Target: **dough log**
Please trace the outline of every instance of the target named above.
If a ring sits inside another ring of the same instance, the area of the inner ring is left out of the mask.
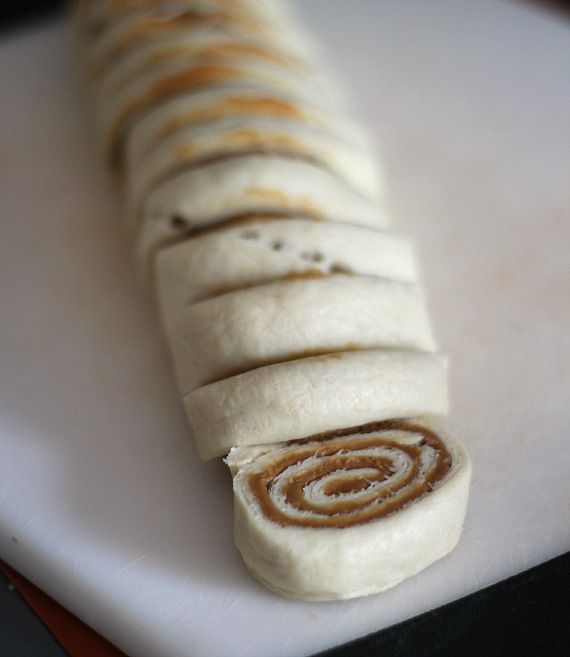
[[[347,116],[342,90],[323,65],[318,49],[281,0],[74,0],[78,51],[88,83],[103,152],[125,195],[124,223],[142,281],[156,300],[182,400],[201,459],[225,457],[234,477],[235,541],[247,567],[262,584],[287,597],[305,600],[345,599],[380,592],[423,569],[450,551],[458,541],[465,514],[471,465],[465,452],[447,433],[440,418],[448,413],[447,365],[434,340],[411,244],[392,230],[381,167],[365,131]]]

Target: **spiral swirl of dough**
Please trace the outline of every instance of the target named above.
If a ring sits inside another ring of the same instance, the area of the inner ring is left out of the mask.
[[[341,528],[362,524],[398,511],[427,494],[443,482],[453,465],[452,455],[442,440],[427,428],[404,421],[385,421],[315,437],[293,443],[272,452],[239,472],[238,477],[243,481],[266,517],[282,526],[327,527]]]

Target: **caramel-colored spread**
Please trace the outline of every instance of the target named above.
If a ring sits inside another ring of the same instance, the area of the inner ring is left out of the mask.
[[[316,220],[323,219],[323,211],[314,202],[310,197],[296,197],[292,199],[279,189],[263,187],[249,187],[245,190],[248,196],[258,199],[281,205],[291,209],[300,214],[312,217]],[[300,159],[315,164],[320,164],[313,159],[285,152],[281,153],[277,152],[266,153],[262,152],[258,152],[257,154],[274,155],[288,158],[289,159]],[[256,154],[247,152],[247,154]]]
[[[276,458],[265,471],[249,474],[248,484],[266,517],[278,524],[286,526],[343,528],[366,523],[398,511],[432,491],[448,474],[452,466],[452,456],[441,439],[431,430],[404,420],[391,420],[320,434],[291,444],[299,448]],[[285,485],[284,494],[289,505],[308,514],[295,516],[288,515],[275,504],[272,498],[272,488],[276,477],[288,468],[310,458],[314,459],[314,465],[297,475],[292,475]],[[383,486],[371,486],[375,483],[386,481],[394,471],[393,460],[386,453],[377,456],[354,454],[354,450],[381,447],[407,455],[412,464],[402,476],[394,478]],[[305,496],[305,486],[337,470],[345,473],[338,481],[328,481],[323,492],[331,498],[330,502],[314,504]],[[394,430],[422,435],[420,444],[407,444],[382,436],[383,432]],[[434,449],[434,462],[424,476],[420,476],[420,455],[425,444]],[[376,473],[366,478],[359,474],[352,478],[345,474],[362,468],[371,469]],[[367,435],[341,441],[336,439],[358,433]],[[340,494],[358,491],[358,496],[351,499]]]
[[[177,31],[186,31],[199,27],[218,24],[228,28],[257,33],[263,32],[263,24],[251,16],[240,15],[217,12],[204,13],[189,9],[183,12],[158,14],[150,14],[138,16],[136,20],[132,22],[121,37],[94,69],[94,74],[99,75],[112,65],[115,60],[121,57],[132,47],[146,39],[164,36]]]
[[[268,284],[285,280],[297,280],[326,277],[330,275],[328,272],[316,269],[312,267],[309,267],[303,271],[295,272],[281,276],[270,276],[262,280],[257,280],[249,284],[234,285],[221,287],[210,290],[206,298],[211,299],[232,292],[250,289],[264,284]],[[283,218],[283,216],[273,217],[273,219]],[[298,215],[294,215],[295,218],[299,218]],[[225,228],[224,224],[219,228]]]
[[[240,128],[229,134],[222,142],[232,147],[238,147],[253,144],[255,148],[287,150],[294,152],[300,152],[304,154],[306,150],[304,146],[299,140],[285,134],[274,131],[250,128]]]
[[[225,42],[201,47],[187,46],[182,45],[166,47],[159,52],[149,54],[146,59],[146,66],[152,66],[164,63],[180,56],[188,56],[209,62],[214,62],[221,59],[226,60],[233,57],[251,57],[271,62],[288,68],[293,66],[293,60],[275,51],[250,44],[244,43]]]
[[[314,279],[319,279],[331,276],[328,272],[311,267],[309,267],[302,271],[297,271],[289,273],[278,280],[293,282]]]
[[[286,152],[296,156],[313,159],[313,154],[298,141],[288,136],[273,132],[241,128],[223,135],[218,135],[215,146],[204,147],[190,140],[177,148],[173,155],[171,166],[161,172],[160,178],[170,175],[171,168],[186,165],[192,168],[193,160],[203,161],[205,158],[209,162],[214,158],[230,155],[236,152],[267,152],[272,153],[277,152],[282,153]]]
[[[326,495],[334,495],[359,492],[369,487],[371,483],[384,480],[390,473],[389,468],[378,468],[374,474],[370,474],[365,477],[353,476],[349,479],[341,479],[337,481],[326,484],[323,488],[323,493]]]
[[[152,84],[147,91],[128,105],[115,120],[111,129],[109,141],[112,161],[114,165],[120,164],[122,159],[122,141],[126,128],[134,117],[143,111],[147,111],[160,102],[172,96],[185,92],[190,92],[196,89],[217,85],[244,79],[248,77],[244,71],[230,66],[214,65],[204,65],[190,68],[165,77]]]
[[[264,284],[268,284],[284,280],[292,280],[315,279],[330,276],[326,271],[319,270],[313,267],[308,267],[304,271],[292,272],[283,276],[269,277],[261,281],[257,280],[250,284],[226,286],[213,289],[208,295],[208,299],[214,298],[232,292],[250,289]],[[272,217],[272,219],[285,218],[282,216]],[[227,224],[225,224],[220,227],[225,228]]]
[[[158,144],[177,132],[189,126],[199,123],[214,121],[233,116],[258,116],[266,118],[276,118],[296,120],[310,122],[305,112],[293,103],[266,96],[250,97],[232,96],[209,106],[182,114],[166,122],[163,126],[155,135],[148,145],[144,152],[146,154]]]

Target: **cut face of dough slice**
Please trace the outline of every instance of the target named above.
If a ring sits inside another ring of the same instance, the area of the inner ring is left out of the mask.
[[[260,218],[244,224],[230,226],[202,235],[163,250],[157,256],[155,270],[157,284],[156,289],[162,317],[166,326],[186,312],[190,304],[233,290],[272,282],[282,278],[298,275],[326,275],[344,273],[378,277],[410,284],[418,279],[412,249],[408,241],[395,235],[350,225],[295,219]]]
[[[135,166],[129,167],[128,186],[129,205],[138,209],[150,189],[171,176],[204,163],[224,156],[255,152],[281,153],[315,162],[331,171],[362,195],[375,199],[380,196],[379,174],[374,159],[370,153],[339,139],[329,133],[289,121],[265,120],[255,117],[243,117],[234,119],[227,119],[185,129],[166,139]]]
[[[158,250],[183,238],[193,231],[206,228],[235,217],[252,214],[272,214],[305,216],[317,220],[345,223],[382,229],[390,223],[385,211],[375,203],[352,190],[330,172],[314,164],[301,160],[269,155],[252,154],[223,160],[182,173],[157,186],[146,198],[138,224],[137,259],[144,273]]]
[[[336,113],[327,112],[318,106],[289,95],[252,87],[243,86],[238,89],[234,87],[218,87],[208,88],[188,95],[178,96],[165,101],[145,114],[131,129],[127,146],[127,161],[129,168],[137,165],[144,156],[158,145],[176,134],[188,128],[227,119],[252,118],[289,121],[332,133],[335,137],[363,150],[367,150],[367,139],[364,131]]]
[[[340,353],[309,358],[263,367],[201,387],[184,397],[184,403],[201,457],[207,459],[224,455],[233,447],[301,439],[306,436],[343,427],[392,418],[426,414],[445,415],[448,407],[445,359],[438,355],[416,352],[371,350]]]
[[[249,570],[265,586],[288,597],[306,600],[326,600],[352,598],[384,591],[423,569],[452,550],[459,538],[464,520],[470,477],[470,463],[467,454],[438,424],[426,417],[373,423],[296,443],[271,446],[264,449],[236,448],[226,460],[234,473],[235,515],[235,542]]]
[[[165,321],[180,390],[183,395],[203,385],[262,366],[322,354],[361,349],[386,348],[434,351],[435,347],[423,299],[417,286],[374,278],[338,274],[323,278],[294,278],[233,292],[194,304],[177,316]]]
[[[292,276],[327,275],[339,273],[374,276],[404,283],[412,283],[418,280],[413,252],[409,241],[396,235],[354,226],[294,218],[282,219],[260,217],[199,236],[163,250],[157,255],[156,265],[157,295],[163,320],[167,326],[186,311],[191,304],[234,290],[272,282]]]
[[[148,71],[120,89],[102,89],[97,98],[96,111],[105,148],[113,162],[120,164],[122,160],[122,144],[131,126],[146,112],[169,98],[181,94],[191,94],[201,89],[222,86],[255,85],[263,89],[289,93],[317,104],[333,107],[337,106],[340,101],[336,88],[322,76],[294,74],[280,66],[264,61],[238,61],[228,60],[224,62],[194,63],[167,62]]]

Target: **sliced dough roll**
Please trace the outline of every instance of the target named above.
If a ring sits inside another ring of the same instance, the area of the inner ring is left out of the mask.
[[[190,94],[205,88],[220,86],[256,85],[261,88],[289,93],[325,106],[335,107],[340,100],[333,85],[321,76],[294,74],[280,66],[262,60],[235,61],[230,59],[225,62],[193,63],[168,62],[150,70],[118,90],[103,88],[97,97],[96,108],[105,149],[114,164],[122,159],[122,142],[131,126],[145,113],[165,100],[179,94]]]
[[[278,152],[312,161],[328,169],[361,194],[374,199],[380,196],[379,175],[371,154],[344,141],[337,139],[329,133],[289,121],[265,120],[256,117],[248,118],[243,117],[238,119],[227,119],[185,129],[166,139],[135,166],[129,169],[128,184],[129,206],[136,208],[140,206],[147,192],[159,183],[174,175],[208,161],[229,155],[235,156],[241,153],[262,152],[273,153]]]
[[[375,278],[339,274],[321,278],[295,278],[228,293],[190,306],[182,313],[165,321],[180,391],[184,395],[203,385],[262,366],[312,356],[360,349],[389,348],[435,351],[435,347],[423,299],[419,287]]]
[[[293,275],[348,273],[378,277],[410,284],[418,279],[413,252],[409,241],[395,235],[350,225],[311,221],[299,218],[258,217],[249,221],[198,236],[163,250],[158,254],[155,267],[158,299],[163,320],[166,326],[186,311],[189,305],[201,300],[237,289],[267,283]]]
[[[249,570],[265,586],[288,597],[306,600],[324,600],[354,598],[386,590],[447,554],[457,543],[464,520],[470,476],[470,461],[464,450],[430,419],[419,418],[374,423],[311,438],[300,443],[282,444],[266,449],[239,448],[232,450],[226,462],[234,472],[235,514],[235,542]]]
[[[110,93],[131,82],[146,71],[168,62],[202,63],[207,62],[228,61],[228,59],[245,59],[264,60],[288,69],[294,75],[296,71],[306,74],[314,68],[303,59],[279,51],[267,44],[237,35],[229,35],[219,30],[210,27],[195,30],[189,34],[184,33],[166,36],[149,42],[144,41],[131,49],[104,73],[95,71],[91,74],[95,81]]]
[[[290,95],[264,90],[254,87],[243,86],[239,88],[231,87],[219,87],[207,88],[191,94],[172,98],[165,101],[145,114],[131,129],[127,146],[127,161],[129,168],[136,166],[146,154],[171,136],[187,128],[225,119],[252,118],[286,120],[329,132],[358,148],[367,149],[367,140],[364,131],[336,113],[332,114],[315,105]]]
[[[296,24],[284,16],[277,20],[256,10],[261,5],[257,3],[221,3],[212,1],[184,2],[178,1],[134,7],[127,11],[118,11],[105,15],[104,11],[89,16],[85,14],[79,16],[80,34],[89,70],[100,73],[109,69],[132,48],[144,41],[149,41],[173,34],[190,33],[197,29],[211,28],[215,30],[222,30],[228,34],[252,36],[277,45],[286,52],[310,56],[313,51],[312,45]]]
[[[200,388],[185,396],[184,403],[201,457],[205,460],[227,454],[232,447],[301,439],[305,436],[344,427],[397,417],[428,414],[445,415],[448,407],[445,359],[439,355],[416,352],[371,350],[340,353],[303,359],[259,368]]]
[[[384,210],[376,204],[351,189],[330,172],[312,163],[275,155],[250,154],[221,160],[177,175],[157,186],[147,197],[138,224],[137,259],[144,273],[158,250],[182,238],[194,230],[205,228],[238,216],[253,214],[288,214],[383,229],[390,222]]]
[[[107,25],[126,15],[132,16],[141,13],[167,12],[172,13],[183,11],[191,8],[196,9],[226,9],[263,16],[270,20],[283,19],[286,15],[284,5],[276,0],[74,0],[73,4],[77,20],[86,28],[95,25]]]

